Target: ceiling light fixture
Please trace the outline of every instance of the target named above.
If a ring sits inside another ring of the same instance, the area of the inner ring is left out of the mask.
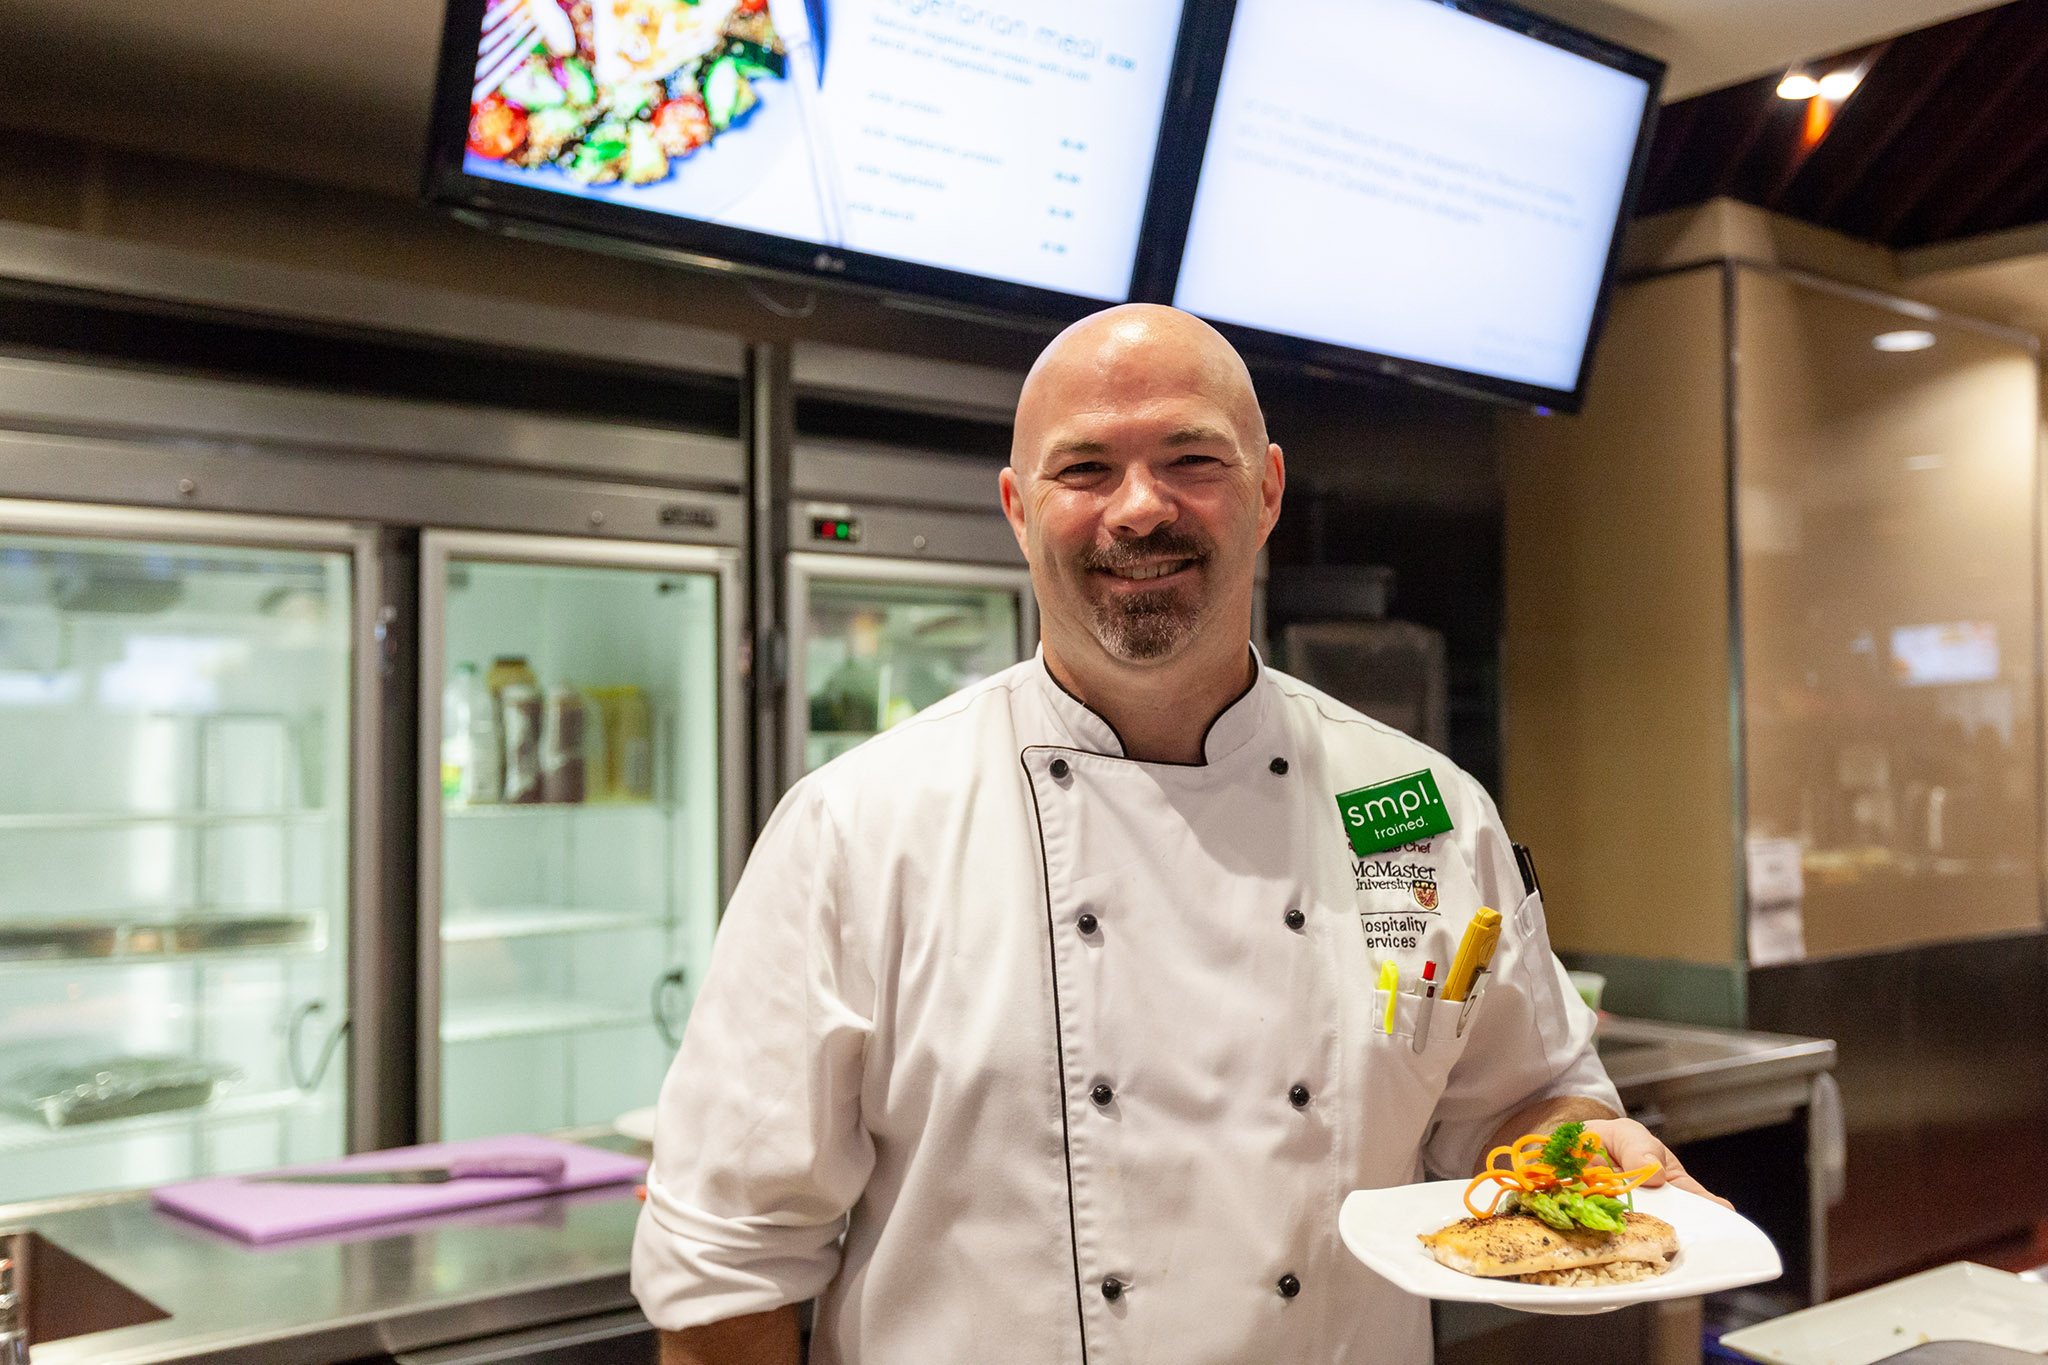
[[[1856,90],[1862,78],[1861,69],[1850,68],[1830,72],[1817,82],[1817,92],[1821,97],[1838,103],[1846,99]]]
[[[1777,86],[1776,93],[1781,98],[1789,100],[1808,100],[1820,95],[1822,88],[1820,83],[1804,72],[1795,71],[1787,74]]]
[[[1913,352],[1928,349],[1937,342],[1933,333],[1923,330],[1910,329],[1886,332],[1873,337],[1872,344],[1879,351],[1891,353]]]

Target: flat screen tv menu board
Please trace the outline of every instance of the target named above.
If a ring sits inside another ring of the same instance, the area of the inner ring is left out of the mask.
[[[1441,379],[1538,404],[1577,408],[1586,360],[1612,270],[1618,224],[1639,180],[1663,65],[1505,6],[1420,0],[1237,0],[1172,298],[1177,305],[1305,360]]]
[[[1180,0],[539,0],[451,0],[428,194],[444,202],[689,252],[731,263],[1030,311],[1082,312],[1073,301],[1114,302],[1128,298],[1182,19]]]

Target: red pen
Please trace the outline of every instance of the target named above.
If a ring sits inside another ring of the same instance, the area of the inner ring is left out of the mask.
[[[1425,1000],[1434,998],[1436,987],[1434,980],[1435,962],[1426,960],[1422,975],[1424,986],[1424,996]]]

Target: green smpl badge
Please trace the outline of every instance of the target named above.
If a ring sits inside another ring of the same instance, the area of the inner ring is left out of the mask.
[[[1427,768],[1389,781],[1338,794],[1336,799],[1352,849],[1362,857],[1450,831],[1453,825],[1431,771]]]

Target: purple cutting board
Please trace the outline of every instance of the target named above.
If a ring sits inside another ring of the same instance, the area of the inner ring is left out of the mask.
[[[643,1180],[648,1169],[644,1158],[533,1136],[511,1135],[381,1151],[263,1174],[357,1171],[439,1165],[458,1157],[561,1156],[566,1164],[560,1180],[467,1178],[438,1184],[340,1184],[268,1183],[247,1176],[210,1178],[162,1186],[151,1193],[159,1207],[257,1244],[555,1193]]]

